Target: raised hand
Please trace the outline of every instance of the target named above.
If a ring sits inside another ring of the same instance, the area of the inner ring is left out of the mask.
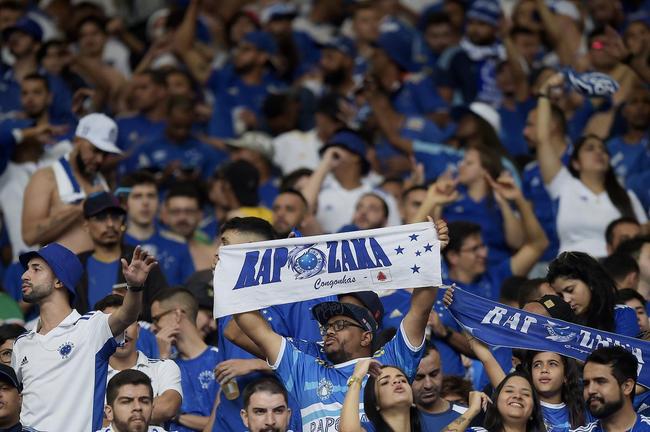
[[[374,376],[378,376],[381,369],[381,364],[377,360],[371,359],[363,359],[356,363],[353,373],[353,376],[362,379],[368,374]]]
[[[485,178],[492,188],[495,194],[495,198],[510,201],[514,201],[523,197],[521,190],[517,186],[512,176],[507,172],[503,172],[495,181],[489,174],[485,173]]]
[[[447,308],[452,304],[455,285],[451,285],[450,287],[446,289],[443,298],[443,303]]]
[[[150,255],[143,249],[139,245],[134,250],[131,262],[129,263],[123,258],[121,259],[122,269],[125,280],[129,286],[136,287],[142,287],[144,284],[150,271],[157,263],[154,257]]]
[[[441,219],[435,221],[436,230],[438,238],[440,242],[440,249],[443,250],[447,246],[449,242],[449,238],[448,227],[445,221]]]
[[[486,411],[488,404],[492,402],[488,396],[485,393],[477,391],[471,391],[469,395],[469,405],[468,410],[472,411],[477,413],[481,411]]]

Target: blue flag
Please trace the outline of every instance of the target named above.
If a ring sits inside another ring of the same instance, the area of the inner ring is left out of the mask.
[[[550,351],[582,361],[594,350],[602,346],[619,345],[632,352],[638,360],[638,383],[650,388],[650,367],[645,367],[646,360],[650,360],[650,342],[628,337],[535,314],[500,304],[455,287],[452,305],[448,308],[452,315],[465,329],[478,339],[489,345],[540,351]]]

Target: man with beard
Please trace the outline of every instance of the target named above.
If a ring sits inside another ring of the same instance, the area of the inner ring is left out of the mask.
[[[422,429],[423,432],[436,432],[441,430],[465,412],[467,408],[461,406],[447,401],[441,397],[440,392],[442,386],[443,376],[440,355],[433,344],[426,347],[425,352],[420,362],[412,385],[414,402],[419,410]]]
[[[40,319],[34,329],[15,340],[12,356],[12,364],[19,381],[23,383],[21,421],[37,429],[57,431],[69,430],[82,431],[97,430],[102,424],[102,402],[104,398],[106,374],[109,357],[115,350],[124,331],[137,320],[141,310],[144,284],[150,271],[155,265],[155,259],[139,248],[135,248],[130,262],[122,258],[121,267],[127,288],[122,306],[110,315],[99,312],[93,312],[82,316],[70,306],[74,302],[76,294],[75,288],[83,272],[83,267],[73,252],[57,243],[51,243],[38,251],[22,254],[19,258],[25,269],[22,279],[23,300],[38,305],[40,312]]]
[[[320,61],[320,69],[322,70],[324,83],[328,88],[329,92],[337,94],[344,97],[352,97],[353,93],[357,86],[354,79],[354,73],[356,53],[356,49],[353,42],[347,38],[343,37],[339,37],[326,44],[323,48]]]
[[[619,346],[601,347],[592,352],[586,360],[583,372],[584,396],[587,407],[592,416],[598,419],[584,426],[574,430],[578,432],[597,432],[621,430],[633,432],[650,431],[650,418],[636,413],[634,409],[633,402],[637,377],[637,359],[632,353]]]
[[[83,208],[85,221],[83,227],[90,237],[93,245],[92,250],[79,254],[78,257],[85,271],[76,287],[77,294],[75,300],[75,308],[82,313],[92,309],[97,302],[113,292],[115,285],[122,286],[126,282],[120,272],[120,260],[131,255],[135,248],[122,244],[123,233],[126,229],[124,222],[126,212],[120,205],[118,200],[107,192],[99,192],[90,196],[84,201]],[[154,294],[167,286],[166,280],[160,269],[152,269],[150,276],[144,286],[144,295],[145,305],[149,304]],[[149,308],[145,306],[144,316],[149,316]]]
[[[371,229],[382,228],[387,225],[389,212],[388,206],[381,192],[368,192],[362,196],[357,202],[353,218],[352,223],[341,228],[338,232],[346,232]]]
[[[89,250],[93,247],[90,237],[82,227],[83,211],[83,200],[93,192],[109,189],[99,170],[108,154],[122,153],[116,145],[117,129],[115,122],[104,114],[94,113],[81,118],[77,127],[73,141],[73,150],[51,166],[37,170],[31,178],[25,191],[22,218],[22,234],[25,244],[29,246],[58,242],[77,253]]]
[[[288,189],[281,192],[275,200],[272,207],[273,217],[273,228],[278,235],[278,238],[287,238],[293,229],[301,230],[301,225],[308,213],[308,205],[306,200],[300,192],[294,189]]]
[[[117,374],[109,381],[107,389],[107,403],[104,409],[105,416],[110,423],[109,427],[101,429],[97,432],[165,432],[164,428],[149,426],[153,411],[153,391],[150,378],[145,374],[137,370],[127,369]]]
[[[291,415],[291,410],[288,406],[288,395],[286,390],[276,378],[268,376],[257,379],[247,385],[243,392],[244,406],[240,413],[243,423],[250,432],[287,432]]]

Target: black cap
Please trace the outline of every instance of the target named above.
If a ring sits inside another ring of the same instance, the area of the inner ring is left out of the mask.
[[[318,304],[312,308],[312,314],[321,326],[325,326],[331,317],[339,315],[346,316],[353,319],[367,331],[374,333],[377,331],[378,327],[377,323],[371,314],[369,310],[364,307],[358,306],[353,304],[331,301]]]
[[[126,214],[126,212],[120,203],[118,199],[108,192],[97,192],[88,196],[84,202],[83,206],[84,216],[86,219],[108,210],[112,210],[118,213]]]
[[[375,292],[371,291],[361,291],[359,292],[354,292],[343,294],[338,295],[339,300],[344,296],[353,296],[361,302],[363,306],[367,308],[377,323],[381,323],[383,320],[384,312],[384,308],[382,303],[379,297]]]
[[[548,312],[551,317],[565,321],[575,323],[577,318],[570,305],[559,296],[555,295],[545,295],[535,301],[542,305]]]
[[[212,269],[207,269],[205,270],[197,271],[189,277],[185,285],[187,290],[193,294],[197,301],[199,308],[212,310],[214,306],[213,275]]]
[[[13,368],[9,366],[4,364],[0,364],[0,381],[5,382],[11,385],[17,389],[19,393],[22,392],[22,384],[18,380],[15,372]]]

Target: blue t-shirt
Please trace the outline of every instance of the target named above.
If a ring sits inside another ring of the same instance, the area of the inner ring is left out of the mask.
[[[462,363],[460,353],[444,340],[436,338],[432,335],[432,341],[440,354],[441,362],[441,367],[444,375],[448,375],[465,376],[465,368]],[[462,329],[458,323],[453,317],[442,301],[444,296],[444,290],[438,290],[437,298],[433,308],[433,311],[437,313],[442,324],[452,330],[458,332],[462,332]]]
[[[278,182],[280,181],[276,178],[271,178],[259,186],[258,190],[259,196],[259,200],[261,205],[270,209],[273,207],[273,203],[279,193]]]
[[[92,310],[95,304],[106,296],[112,293],[112,287],[116,284],[120,263],[119,259],[109,263],[105,263],[97,260],[91,255],[86,262],[86,271],[88,283],[88,310]]]
[[[478,201],[474,201],[467,192],[467,188],[461,185],[458,187],[459,197],[456,201],[444,207],[443,213],[443,217],[447,222],[462,221],[472,222],[481,226],[481,234],[483,239],[488,247],[488,266],[492,266],[497,264],[510,257],[511,252],[506,242],[503,224],[503,217],[500,208],[494,199],[491,194],[484,198]]]
[[[140,245],[151,254],[155,256],[164,275],[169,285],[182,285],[194,273],[195,269],[188,245],[167,237],[157,229],[152,236],[147,239],[139,240],[127,233],[124,236],[124,243],[134,246]]]
[[[632,428],[626,432],[646,432],[650,431],[650,417],[646,417],[642,415],[638,414],[636,420]],[[599,420],[596,420],[591,422],[584,426],[579,427],[575,429],[571,429],[572,432],[606,432]]]
[[[635,338],[640,334],[640,330],[635,310],[629,306],[623,305],[615,305],[615,333]]]
[[[215,400],[219,389],[219,385],[215,378],[214,369],[217,364],[223,360],[218,349],[214,347],[208,347],[206,350],[194,359],[185,360],[178,358],[174,360],[180,369],[181,375],[181,383],[183,394],[183,399],[179,413],[210,417]],[[169,428],[170,431],[186,432],[191,432],[195,430],[172,422]]]
[[[398,289],[387,295],[380,296],[380,300],[384,308],[384,315],[381,323],[379,323],[383,329],[394,328],[398,329],[403,318],[408,312],[410,308],[412,294],[406,290]]]
[[[438,432],[444,430],[444,428],[463,414],[468,408],[456,404],[450,403],[449,409],[441,413],[436,414],[432,414],[419,410],[421,426],[421,432]]]
[[[448,110],[448,105],[445,100],[440,97],[430,76],[422,74],[411,75],[402,85],[398,90],[391,95],[391,101],[394,109],[398,112],[405,115],[424,115]]]
[[[271,324],[275,332],[283,336],[308,341],[321,341],[322,339],[318,322],[314,319],[311,311],[314,306],[320,303],[330,301],[338,301],[337,296],[329,296],[321,298],[274,306],[262,310],[263,315],[269,315],[268,310],[271,310],[270,316],[276,321]]]
[[[128,173],[139,169],[148,168],[162,171],[172,162],[179,161],[182,169],[195,169],[199,171],[202,178],[206,179],[212,175],[218,165],[228,157],[227,153],[219,150],[192,137],[181,143],[173,143],[165,135],[143,144],[134,150],[133,154],[123,162],[120,168],[120,173]]]
[[[556,224],[557,216],[558,200],[553,200],[548,193],[543,181],[539,165],[537,161],[533,161],[525,166],[522,176],[522,193],[533,204],[533,210],[549,241],[549,245],[541,259],[544,262],[549,262],[557,256],[559,248],[559,241]],[[572,149],[570,145],[562,156],[562,163],[567,167]]]
[[[136,342],[136,346],[137,350],[143,352],[148,358],[152,359],[156,359],[160,358],[160,353],[155,334],[152,332],[150,323],[141,321],[137,324],[139,324],[139,333],[138,338]]]
[[[508,259],[495,266],[488,266],[487,271],[477,278],[476,280],[469,284],[454,280],[450,278],[447,279],[443,278],[446,284],[450,285],[454,283],[461,288],[472,293],[491,300],[497,300],[499,296],[501,286],[504,280],[513,275],[512,272],[510,259]]]
[[[617,176],[624,184],[629,175],[646,171],[650,165],[650,139],[647,133],[640,141],[630,144],[626,143],[622,136],[615,136],[607,142],[607,147],[610,157],[610,163],[614,170]]]
[[[556,404],[552,404],[540,401],[542,412],[547,432],[569,432],[571,427],[569,413],[565,403]]]
[[[286,388],[298,401],[302,423],[302,430],[310,430],[335,431],[335,425],[338,421],[347,389],[347,380],[352,375],[357,359],[333,366],[328,365],[323,361],[301,351],[285,338],[282,342],[280,353],[273,367]],[[382,364],[389,365],[395,365],[402,369],[411,382],[414,377],[423,352],[424,342],[418,347],[413,347],[407,340],[402,326],[395,337],[375,353],[374,357]],[[366,420],[365,414],[362,410],[362,419]]]
[[[118,128],[117,146],[123,150],[129,150],[137,148],[139,146],[163,135],[165,127],[165,122],[161,121],[153,122],[141,113],[136,115],[117,118],[116,121]]]
[[[500,137],[503,145],[511,156],[520,156],[529,155],[531,152],[525,139],[522,132],[526,125],[527,117],[530,111],[535,107],[537,102],[535,98],[530,98],[523,102],[517,102],[514,110],[510,110],[502,105],[498,110],[501,122],[501,130]]]

